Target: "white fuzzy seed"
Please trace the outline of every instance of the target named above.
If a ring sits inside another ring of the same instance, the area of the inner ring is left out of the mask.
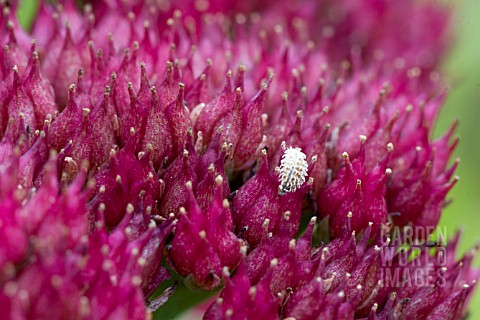
[[[279,195],[283,195],[289,192],[295,192],[305,181],[306,175],[307,177],[308,164],[306,160],[306,156],[301,150],[301,148],[294,148],[290,147],[285,150],[281,160],[279,181],[280,181],[279,191]]]

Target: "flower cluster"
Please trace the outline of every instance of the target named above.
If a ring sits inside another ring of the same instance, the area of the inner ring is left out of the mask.
[[[92,192],[94,183],[91,179],[83,192],[87,170],[84,166],[70,185],[59,192],[57,173],[57,156],[54,151],[44,166],[41,189],[24,189],[17,181],[17,177],[21,176],[25,158],[18,157],[20,150],[17,146],[14,151],[16,158],[3,164],[1,170],[1,208],[2,247],[0,264],[2,287],[0,298],[6,318],[38,319],[56,318],[71,314],[78,318],[102,318],[113,317],[139,319],[145,318],[147,312],[144,306],[144,295],[150,296],[159,284],[170,277],[169,273],[160,263],[164,242],[174,226],[173,221],[168,221],[157,228],[155,223],[150,223],[150,217],[143,214],[144,219],[124,219],[117,229],[109,234],[102,219],[97,219],[90,230],[86,204]]]
[[[270,319],[278,319],[279,309],[281,318],[294,319],[456,319],[461,317],[465,300],[472,290],[471,284],[478,276],[478,271],[472,273],[470,269],[474,252],[466,254],[460,263],[455,262],[456,247],[458,243],[458,233],[448,246],[448,251],[436,250],[432,256],[428,251],[422,251],[406,263],[402,262],[402,255],[411,255],[412,251],[396,246],[390,247],[390,239],[375,236],[372,244],[368,243],[371,235],[372,225],[365,229],[365,233],[356,241],[355,232],[350,232],[349,221],[342,236],[323,246],[312,248],[312,234],[316,220],[315,216],[310,222],[304,234],[297,240],[291,239],[286,227],[275,236],[268,235],[268,219],[264,226],[264,236],[260,244],[243,259],[234,276],[231,278],[227,267],[224,272],[226,286],[219,298],[210,307],[205,315],[205,319],[253,319],[259,317]],[[392,292],[392,279],[384,275],[393,270],[398,270],[403,276],[402,282]],[[435,266],[430,275],[424,264]],[[445,259],[445,264],[439,267],[438,259]],[[284,216],[284,225],[288,225],[288,216]],[[412,270],[412,278],[406,277]]]
[[[92,1],[81,8],[72,0],[54,4],[41,3],[30,33],[21,28],[15,16],[16,3],[1,1],[0,41],[4,47],[0,60],[0,302],[9,318],[146,318],[173,294],[174,285],[157,296],[156,289],[175,272],[190,286],[207,290],[225,287],[206,313],[204,319],[318,319],[358,319],[461,318],[480,271],[471,267],[473,252],[455,261],[457,237],[444,248],[413,254],[414,248],[402,248],[412,227],[433,230],[437,225],[449,191],[458,179],[454,175],[458,161],[449,167],[449,160],[459,140],[453,137],[456,125],[442,137],[433,141],[431,132],[446,92],[436,68],[448,41],[448,15],[446,9],[427,1],[298,1],[281,7],[270,1]],[[402,273],[401,284],[389,282],[392,272]],[[391,241],[397,229],[403,242]],[[428,233],[413,240],[427,241]]]

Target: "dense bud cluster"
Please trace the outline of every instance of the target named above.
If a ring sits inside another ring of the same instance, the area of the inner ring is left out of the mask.
[[[360,319],[461,318],[480,272],[470,265],[475,251],[456,261],[457,236],[445,247],[415,255],[407,240],[426,241],[429,233],[408,238],[408,229],[419,227],[432,231],[437,226],[447,195],[457,180],[454,175],[458,162],[448,164],[459,139],[453,137],[456,125],[440,139],[432,139],[432,128],[447,92],[436,69],[447,42],[447,10],[428,1],[297,1],[280,6],[271,1],[92,1],[79,8],[74,0],[53,4],[42,2],[30,32],[21,29],[16,17],[16,2],[1,1],[0,108],[0,301],[8,318],[147,318],[173,294],[175,284],[159,295],[156,289],[175,272],[191,287],[209,290],[224,287],[218,299],[209,307],[204,319]],[[392,271],[402,273],[397,282],[385,283]],[[405,277],[419,270],[423,271],[408,282]]]
[[[363,235],[356,241],[355,232],[350,231],[350,213],[344,234],[330,243],[312,248],[312,236],[316,218],[312,218],[305,232],[298,240],[292,239],[284,229],[277,235],[272,237],[268,232],[268,219],[264,225],[264,236],[260,244],[243,259],[231,280],[226,272],[226,286],[219,298],[209,307],[204,319],[253,319],[257,314],[269,319],[283,318],[288,319],[410,319],[458,319],[462,313],[465,300],[471,291],[479,272],[471,273],[470,269],[473,256],[476,252],[467,253],[460,263],[455,262],[456,247],[458,243],[458,233],[448,246],[445,257],[440,258],[446,251],[438,250],[432,255],[427,251],[423,251],[403,265],[404,254],[411,255],[413,249],[400,248],[396,245],[391,246],[391,239],[372,234],[372,223],[367,227]],[[398,269],[403,276],[402,283],[393,291],[385,282],[392,281],[385,274]],[[434,267],[435,272],[431,274],[416,272],[414,278],[405,278],[409,270],[417,270],[424,260]],[[412,288],[411,283],[429,284],[422,287]],[[445,259],[445,265],[439,263],[440,259]],[[370,237],[373,237],[373,244],[368,243]],[[262,304],[258,303],[256,299],[261,299]]]
[[[159,284],[170,277],[169,273],[160,263],[165,238],[171,233],[175,223],[169,220],[157,227],[147,214],[138,214],[136,219],[124,218],[118,227],[112,233],[108,233],[101,215],[105,210],[105,204],[98,207],[99,216],[90,229],[86,204],[92,193],[94,182],[89,180],[83,192],[87,169],[83,166],[73,182],[66,188],[59,189],[56,167],[57,157],[53,151],[44,168],[43,182],[40,189],[25,189],[15,183],[21,171],[22,157],[18,158],[19,149],[15,148],[16,159],[1,168],[1,187],[2,239],[0,264],[2,287],[0,298],[2,310],[7,318],[47,319],[71,314],[78,318],[88,319],[114,317],[136,319],[144,319],[148,313],[144,306],[145,296],[150,296]]]

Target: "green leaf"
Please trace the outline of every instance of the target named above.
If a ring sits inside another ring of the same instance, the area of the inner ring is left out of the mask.
[[[178,318],[181,314],[185,312],[204,301],[218,292],[219,291],[194,291],[185,286],[182,279],[178,276],[174,275],[173,279],[161,285],[160,292],[163,291],[164,287],[167,287],[176,280],[178,280],[179,284],[175,292],[164,305],[159,308],[153,315],[153,319],[160,320],[165,320],[174,319]]]
[[[39,6],[39,1],[33,0],[21,0],[18,7],[17,12],[17,17],[21,26],[26,30],[30,30],[32,26],[33,22],[34,19],[37,14]]]

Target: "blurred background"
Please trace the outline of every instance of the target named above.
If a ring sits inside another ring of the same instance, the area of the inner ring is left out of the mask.
[[[480,43],[479,39],[480,25],[480,0],[452,0],[453,7],[456,11],[453,24],[456,40],[444,66],[444,71],[450,79],[451,89],[449,96],[441,114],[439,122],[435,131],[435,136],[438,136],[448,128],[453,119],[457,118],[461,121],[457,133],[460,138],[460,143],[455,155],[461,159],[457,174],[460,178],[459,182],[448,195],[453,201],[444,211],[439,227],[446,227],[450,237],[458,227],[464,230],[460,248],[462,253],[473,248],[480,239],[480,134]],[[480,320],[480,291],[478,286],[470,306],[470,315],[468,319]],[[480,266],[480,260],[478,256],[475,260],[475,266]]]
[[[461,142],[455,154],[461,160],[457,173],[461,179],[449,195],[453,202],[444,211],[440,224],[441,229],[445,227],[450,238],[459,227],[464,231],[460,247],[462,255],[466,250],[471,250],[480,239],[480,122],[480,0],[450,0],[452,7],[455,11],[453,25],[456,39],[452,46],[450,53],[445,61],[443,73],[448,76],[452,88],[442,112],[435,131],[435,137],[439,136],[448,129],[452,122],[456,119],[460,119],[460,125],[456,135],[460,135]],[[163,319],[172,319],[184,305],[191,305],[195,296],[187,293],[174,296],[181,298],[173,299],[167,303],[168,314],[163,314]],[[35,14],[38,4],[38,0],[23,0],[19,9],[19,18],[23,26],[28,27]],[[470,304],[469,320],[480,320],[480,288],[478,288]],[[192,313],[179,317],[183,319],[192,318]],[[475,266],[480,266],[480,257],[475,258]]]

